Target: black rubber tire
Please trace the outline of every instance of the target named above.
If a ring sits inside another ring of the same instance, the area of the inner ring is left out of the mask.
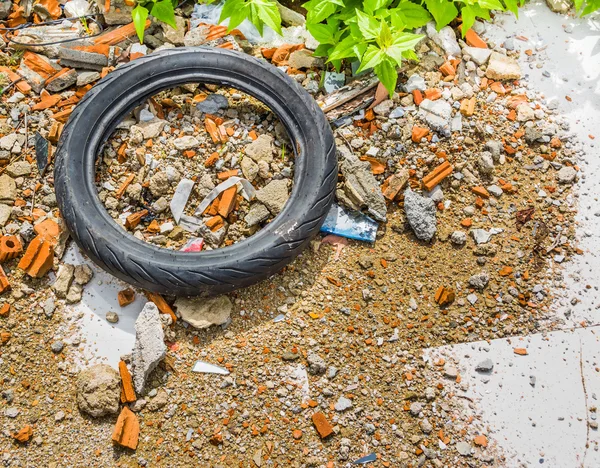
[[[141,288],[159,293],[184,296],[221,294],[256,283],[277,272],[297,256],[319,230],[333,200],[337,177],[337,163],[334,139],[326,118],[312,97],[297,83],[277,68],[245,54],[217,48],[194,47],[174,49],[139,58],[111,73],[92,88],[75,108],[63,130],[56,154],[54,175],[57,201],[62,215],[73,238],[92,260],[116,277]],[[197,253],[186,253],[165,249],[140,241],[113,221],[99,199],[95,183],[95,161],[102,147],[121,119],[133,109],[161,90],[189,82],[198,82],[225,85],[246,92],[266,104],[284,124],[295,147],[295,173],[292,193],[282,212],[269,224],[253,236],[229,247]]]

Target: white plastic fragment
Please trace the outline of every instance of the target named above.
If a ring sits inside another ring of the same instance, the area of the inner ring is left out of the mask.
[[[192,370],[193,372],[202,373],[206,373],[224,375],[228,375],[231,373],[227,369],[210,363],[198,360],[195,364]]]

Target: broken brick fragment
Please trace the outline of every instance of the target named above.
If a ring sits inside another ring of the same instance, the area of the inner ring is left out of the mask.
[[[9,290],[10,290],[11,287],[7,277],[1,265],[0,268],[0,294],[1,294]]]
[[[452,76],[456,74],[456,70],[452,64],[448,61],[447,61],[439,68],[440,72],[445,76]]]
[[[16,258],[23,250],[22,244],[17,236],[5,236],[0,237],[0,263]]]
[[[416,89],[412,91],[413,96],[413,100],[414,102],[417,106],[421,104],[424,98],[420,90]]]
[[[136,415],[127,407],[123,407],[114,428],[112,436],[113,442],[121,446],[135,450],[137,447],[139,439],[140,426]]]
[[[451,304],[455,299],[455,293],[452,288],[448,288],[444,286],[440,286],[437,290],[434,297],[436,303],[442,307]]]
[[[222,217],[218,215],[212,217],[205,221],[205,225],[212,231],[215,232],[222,228],[224,225],[224,221]]]
[[[136,34],[134,22],[128,24],[115,29],[109,31],[101,35],[94,38],[93,41],[96,44],[102,44],[115,45],[135,35]],[[144,28],[148,28],[152,22],[150,20],[146,20]]]
[[[124,307],[134,302],[135,298],[135,293],[132,288],[128,288],[118,292],[118,296],[117,296],[120,307]]]
[[[412,129],[412,141],[416,143],[418,143],[429,134],[429,130],[427,128],[419,127],[415,125]]]
[[[205,117],[205,128],[211,137],[213,143],[217,143],[221,142],[221,136],[216,123],[211,119],[207,117],[206,119]]]
[[[33,430],[31,426],[27,425],[17,432],[13,434],[13,438],[17,441],[21,443],[25,443],[29,441],[31,438],[33,434]]]
[[[438,166],[431,172],[425,176],[422,180],[423,187],[428,191],[430,191],[449,175],[451,174],[454,168],[448,161],[444,161],[443,163]]]
[[[476,99],[477,98],[473,97],[469,99],[463,99],[461,102],[460,107],[460,113],[468,117],[473,115],[475,110],[476,100]]]
[[[4,303],[0,308],[0,317],[5,317],[9,315],[10,309],[10,304],[8,303]]]
[[[440,89],[436,88],[425,89],[424,95],[425,99],[428,99],[432,101],[439,99],[442,95],[442,91]]]
[[[486,436],[484,435],[479,435],[474,438],[474,443],[479,446],[486,447],[487,447],[488,443],[488,440]]]
[[[235,185],[223,191],[221,196],[218,208],[218,214],[224,218],[226,218],[233,209],[235,205],[236,198],[237,192],[237,186]]]
[[[0,73],[6,74],[11,82],[16,82],[15,86],[21,93],[25,94],[29,94],[32,89],[30,85],[19,75],[7,67],[3,66],[0,66]]]
[[[488,199],[490,196],[489,192],[483,187],[481,186],[471,187],[471,191],[478,196],[484,199]]]
[[[62,132],[64,125],[63,123],[56,121],[52,124],[52,125],[48,133],[48,137],[47,138],[51,143],[56,144],[58,141]]]
[[[130,174],[116,192],[115,195],[116,198],[119,199],[122,197],[128,187],[134,179],[135,178],[135,174]]]
[[[144,210],[139,211],[128,216],[127,217],[125,223],[125,228],[129,230],[133,229],[137,226],[138,226],[141,221],[141,219],[147,215],[148,214],[148,210],[144,209]]]
[[[390,201],[395,199],[403,188],[406,186],[409,177],[407,172],[401,172],[388,177],[382,186],[382,192],[385,198]]]
[[[121,402],[124,403],[132,402],[136,401],[136,397],[132,381],[132,377],[124,361],[120,361],[118,365],[119,371],[121,378],[121,383],[122,387]]]
[[[171,316],[174,324],[177,320],[177,318],[171,307],[160,294],[147,291],[145,296],[152,302],[156,305],[160,312]]]
[[[513,268],[509,266],[505,266],[499,271],[499,275],[502,276],[508,276],[512,274],[513,270]]]
[[[231,169],[233,170],[229,170],[221,172],[217,174],[218,179],[223,181],[226,180],[231,177],[238,176],[239,174],[239,170],[237,169]]]
[[[330,436],[334,432],[332,426],[327,419],[325,415],[321,412],[318,412],[312,415],[312,421],[322,440]]]
[[[514,354],[521,355],[528,355],[528,352],[526,348],[514,348],[513,350]]]
[[[46,241],[41,235],[39,235],[30,242],[24,255],[19,262],[18,267],[26,272],[30,276],[36,278],[41,278],[53,267],[54,253],[53,248],[50,242]]]
[[[34,231],[44,240],[51,243],[54,247],[58,241],[61,230],[57,222],[49,218],[48,218],[41,222],[37,223],[34,227]]]
[[[465,33],[465,41],[469,46],[479,48],[483,48],[487,49],[488,47],[487,43],[471,28]]]
[[[218,161],[219,157],[219,153],[215,152],[213,152],[206,160],[204,164],[205,167],[212,167]]]

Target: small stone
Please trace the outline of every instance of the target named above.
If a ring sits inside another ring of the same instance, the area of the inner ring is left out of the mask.
[[[530,120],[534,120],[535,118],[534,110],[527,104],[523,103],[524,104],[520,104],[517,108],[517,121],[521,122],[525,122]]]
[[[153,196],[158,197],[162,196],[167,194],[170,188],[170,183],[169,183],[167,174],[164,172],[158,172],[150,178],[149,183],[149,188]]]
[[[51,346],[52,351],[56,354],[60,353],[64,348],[64,343],[61,341],[56,341],[52,343]]]
[[[327,366],[324,360],[318,355],[314,353],[310,352],[307,357],[307,361],[309,365],[308,372],[314,375],[321,375],[325,373],[327,369]]]
[[[75,282],[73,282],[70,287],[66,296],[66,301],[71,304],[76,303],[81,301],[83,293],[83,286]]]
[[[119,409],[120,395],[121,391],[120,386],[120,377],[117,371],[106,364],[99,364],[90,367],[79,373],[77,380],[77,402],[79,409],[93,417],[100,417],[109,414],[116,414]]]
[[[465,244],[467,240],[467,236],[465,232],[461,231],[455,231],[451,234],[450,239],[451,243],[455,245],[461,246]]]
[[[227,109],[229,107],[229,103],[227,97],[223,95],[214,93],[207,96],[203,101],[199,102],[196,106],[197,110],[203,113],[212,114],[217,114],[219,111]]]
[[[521,71],[518,63],[514,58],[503,55],[497,52],[492,52],[489,61],[486,71],[486,76],[491,79],[496,80],[515,80],[521,78]]]
[[[240,163],[241,170],[245,178],[251,182],[255,180],[259,172],[259,168],[258,164],[253,161],[250,157],[244,157]]]
[[[78,73],[77,78],[76,85],[79,87],[92,83],[100,79],[101,77],[100,73],[95,71],[82,71]]]
[[[166,406],[168,402],[168,394],[165,390],[161,388],[157,392],[155,396],[151,399],[147,406],[148,410],[152,411],[156,411]]]
[[[74,281],[80,285],[84,285],[90,282],[93,276],[93,271],[89,265],[85,264],[81,264],[76,266],[75,265],[74,274]]]
[[[448,363],[447,362],[444,366],[443,373],[444,371],[444,376],[450,379],[456,379],[459,373],[457,367],[453,366]]]
[[[6,167],[6,172],[9,176],[14,177],[20,177],[27,176],[32,173],[32,169],[31,164],[25,161],[17,161],[12,163]]]
[[[17,191],[16,184],[13,178],[5,174],[0,176],[0,201],[5,202],[14,202],[17,197]]]
[[[417,402],[413,402],[410,406],[410,411],[411,415],[415,416],[415,417],[419,415],[423,409],[423,405],[421,403]]]
[[[394,101],[387,99],[389,100],[385,100],[373,108],[373,110],[377,115],[384,116],[388,116],[390,113],[394,105]]]
[[[110,311],[106,313],[106,318],[107,322],[112,323],[118,323],[119,319],[119,317],[117,313],[112,311]]]
[[[178,138],[173,141],[173,144],[176,149],[181,151],[190,149],[198,147],[200,143],[196,138],[192,136],[187,135],[182,137]]]
[[[147,302],[135,323],[136,337],[132,356],[133,378],[136,394],[142,394],[148,377],[156,367],[166,354],[166,346],[164,342],[164,334],[157,306],[151,302]]]
[[[469,285],[475,289],[482,290],[486,287],[489,282],[489,274],[483,271],[482,272],[471,276],[469,279]]]
[[[575,180],[577,175],[577,171],[573,167],[569,166],[565,166],[558,171],[557,176],[559,183],[564,184],[572,184]]]
[[[261,203],[253,203],[250,209],[246,215],[244,219],[248,227],[254,226],[267,220],[271,214],[269,210]]]
[[[459,454],[463,456],[470,456],[471,454],[471,446],[469,443],[461,441],[456,444],[456,448]]]
[[[407,217],[407,219],[417,238],[424,241],[430,241],[436,233],[437,227],[436,212],[435,203],[431,199],[421,196],[414,192],[408,187],[405,193],[404,207]]]
[[[415,90],[426,91],[427,87],[425,80],[423,77],[417,74],[412,74],[409,78],[404,86],[406,92],[411,93]]]
[[[263,161],[270,163],[273,161],[273,154],[274,148],[273,141],[273,137],[267,134],[262,134],[255,140],[249,144],[245,148],[245,154],[249,157],[256,162]]]
[[[353,405],[352,401],[345,397],[341,396],[335,404],[334,409],[339,412],[342,412],[353,407]]]
[[[485,151],[480,154],[478,161],[478,166],[480,173],[487,176],[491,176],[494,171],[494,162],[492,156],[490,152]]]
[[[476,371],[486,373],[486,372],[490,372],[493,370],[494,364],[492,360],[488,358],[478,363],[475,369]]]
[[[290,181],[287,179],[283,179],[279,180],[273,180],[256,192],[256,196],[257,200],[264,204],[273,215],[277,215],[284,207],[289,197],[289,193],[288,193]]]
[[[487,62],[490,57],[492,50],[483,48],[473,47],[467,46],[462,49],[464,54],[469,55],[473,61],[479,66],[483,65]]]
[[[52,286],[52,288],[58,298],[65,298],[68,292],[73,280],[75,267],[70,264],[65,263],[59,266],[55,282]]]
[[[221,325],[228,322],[233,308],[233,305],[229,297],[223,295],[209,298],[197,297],[187,298],[181,297],[176,300],[174,304],[178,312],[185,321],[195,328],[200,329],[207,328],[213,325]]]

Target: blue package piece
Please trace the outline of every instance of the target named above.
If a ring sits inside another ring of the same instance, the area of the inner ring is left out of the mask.
[[[321,228],[321,232],[332,234],[351,239],[370,242],[374,242],[376,238],[378,223],[367,216],[360,213],[347,211],[334,202],[331,207]]]

